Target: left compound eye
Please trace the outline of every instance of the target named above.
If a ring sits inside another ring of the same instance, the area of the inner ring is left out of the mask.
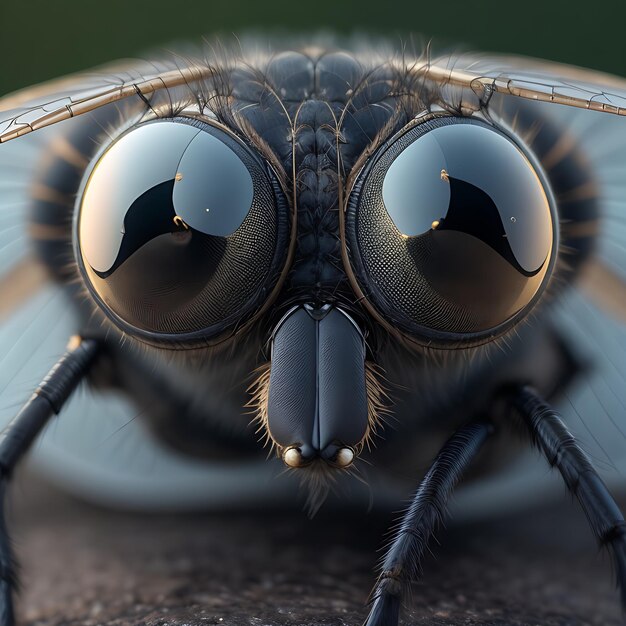
[[[556,254],[556,216],[538,170],[520,146],[499,130],[486,123],[465,118],[441,117],[417,125],[381,150],[357,180],[347,211],[347,237],[354,272],[369,301],[392,325],[426,342],[483,342],[504,332],[532,308],[549,278]]]
[[[78,254],[81,267],[90,289],[107,314],[123,328],[137,334],[178,335],[200,334],[207,336],[223,330],[231,322],[244,316],[267,295],[285,244],[286,219],[285,207],[280,205],[280,193],[263,161],[235,138],[217,127],[184,118],[144,123],[123,134],[97,160],[86,182],[80,203],[77,227]]]

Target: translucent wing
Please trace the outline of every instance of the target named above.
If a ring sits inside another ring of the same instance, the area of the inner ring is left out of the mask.
[[[495,112],[505,111],[511,123],[522,108],[537,121],[535,129],[540,134],[543,120],[552,120],[564,130],[562,139],[553,145],[552,154],[556,160],[575,145],[583,154],[592,172],[601,213],[595,249],[577,282],[564,292],[551,311],[551,320],[585,368],[575,379],[557,405],[563,416],[602,470],[604,479],[615,488],[623,488],[626,478],[626,119],[622,118],[626,104],[626,81],[619,78],[557,64],[509,57],[474,57],[449,58],[449,66],[481,77],[480,85],[496,83],[509,86],[493,92],[488,107]],[[556,497],[563,492],[555,475],[547,476],[536,455],[521,459],[504,473],[463,492],[458,505],[470,516],[482,516],[490,509],[500,510],[523,505],[526,500],[535,500],[537,496]],[[533,91],[519,92],[522,86],[532,85]]]
[[[565,105],[619,115],[626,115],[626,80],[600,72],[523,57],[469,54],[440,57],[425,63],[416,63],[414,70],[440,85],[449,85],[470,90],[486,103],[494,93]]]
[[[94,72],[79,74],[50,82],[40,86],[15,93],[0,99],[0,144],[33,131],[94,110],[111,103],[120,101],[132,96],[147,98],[160,90],[191,84],[210,75],[213,71],[206,65],[181,62],[177,59],[149,63],[141,61],[123,63]]]
[[[554,310],[554,322],[593,366],[559,406],[569,422],[588,444],[594,455],[626,473],[626,439],[623,434],[626,411],[626,328],[606,311],[621,314],[626,298],[626,129],[626,81],[598,73],[530,59],[493,56],[457,55],[414,64],[412,69],[437,86],[462,90],[480,106],[493,107],[499,100],[526,102],[537,109],[537,119],[551,114],[563,123],[587,154],[601,188],[603,215],[601,234],[592,269],[610,282],[590,281],[596,293],[574,288]],[[0,99],[0,353],[0,425],[9,419],[61,352],[77,325],[63,293],[43,277],[29,250],[28,212],[33,174],[40,156],[59,132],[60,122],[132,98],[143,100],[147,108],[153,95],[200,81],[211,73],[208,64],[172,60],[155,63],[135,62],[63,79]],[[61,419],[53,424],[38,447],[34,459],[47,473],[77,491],[93,498],[135,506],[188,506],[245,503],[282,497],[279,489],[289,483],[271,480],[273,470],[269,464],[219,465],[191,461],[162,448],[143,427],[134,407],[126,400],[111,393],[95,394],[86,390],[74,398]],[[510,473],[459,497],[467,514],[485,515],[494,504],[521,504],[524,489],[535,495],[547,474],[534,458],[512,468]],[[606,475],[609,482],[623,482],[623,475],[614,471]],[[266,476],[267,489],[259,489],[259,478]],[[389,492],[389,484],[382,484],[381,491]]]
[[[550,111],[576,139],[591,167],[598,187],[598,198],[601,212],[598,236],[593,256],[585,268],[576,287],[565,294],[554,310],[554,323],[566,337],[586,369],[575,381],[561,402],[561,410],[589,451],[604,466],[606,479],[622,489],[626,478],[626,119],[568,108],[537,103],[532,106]]]
[[[426,62],[416,61],[412,66],[412,71],[441,86],[446,85],[469,90],[485,102],[495,93],[555,103],[621,115],[626,115],[626,81],[609,75],[565,65],[545,62],[530,58],[473,54],[444,56]],[[214,71],[209,64],[173,59],[150,63],[136,61],[105,68],[98,72],[81,74],[47,83],[0,99],[0,144],[20,136],[131,96],[148,97],[162,89],[192,84],[211,75]]]
[[[79,74],[5,97],[0,104],[0,228],[0,428],[9,421],[64,349],[68,337],[77,331],[78,323],[74,309],[64,291],[50,280],[36,261],[31,247],[32,235],[46,238],[45,224],[35,226],[44,232],[33,233],[33,224],[29,217],[33,194],[37,194],[36,176],[48,157],[62,154],[66,160],[81,161],[64,139],[67,128],[62,120],[88,112],[87,119],[125,99],[140,99],[148,110],[150,94],[181,85],[190,85],[201,75],[194,66],[168,61],[156,63],[132,62],[88,74]],[[156,440],[138,417],[138,409],[126,398],[114,392],[97,392],[85,387],[79,390],[64,408],[62,418],[52,423],[36,446],[31,460],[48,478],[89,499],[130,508],[179,508],[247,504],[285,496],[274,483],[275,468],[265,462],[217,463],[200,462],[175,453]],[[280,481],[285,490],[291,489],[289,482]],[[124,110],[115,113],[123,118]]]

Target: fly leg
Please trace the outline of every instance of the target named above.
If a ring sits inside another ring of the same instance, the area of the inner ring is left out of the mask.
[[[365,626],[397,626],[403,597],[411,583],[419,579],[421,575],[421,562],[431,536],[444,519],[447,502],[454,488],[471,462],[477,454],[493,429],[490,423],[478,422],[462,427],[448,440],[435,459],[416,492],[412,502],[404,516],[383,561],[379,577],[370,595],[370,612]]]
[[[530,432],[534,445],[541,450],[551,466],[558,469],[568,489],[578,500],[600,545],[608,548],[613,558],[622,605],[626,611],[626,524],[621,511],[587,455],[570,432],[557,412],[540,397],[535,390],[527,386],[521,386],[513,390],[509,398],[512,407],[523,419]]]
[[[0,434],[0,626],[10,626],[14,625],[13,593],[16,583],[15,565],[12,554],[10,538],[7,531],[4,513],[4,503],[7,486],[13,470],[52,416],[58,413],[73,391],[86,374],[98,351],[99,344],[93,340],[81,340],[77,338],[71,341],[67,351],[55,365],[17,415]]]

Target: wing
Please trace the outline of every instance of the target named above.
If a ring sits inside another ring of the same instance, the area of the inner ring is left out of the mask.
[[[210,64],[178,57],[156,62],[130,61],[93,72],[78,74],[10,95],[0,100],[0,144],[36,130],[134,96],[148,98],[160,90],[193,85],[212,76],[215,70]],[[626,116],[626,81],[610,75],[556,63],[550,63],[530,58],[473,54],[445,56],[424,62],[420,60],[412,63],[411,71],[440,86],[446,85],[471,91],[482,101],[488,101],[494,93],[554,103]]]
[[[553,312],[554,322],[593,366],[560,406],[571,425],[588,441],[593,453],[626,472],[626,442],[622,433],[626,408],[626,332],[622,324],[605,311],[622,314],[626,300],[626,188],[626,119],[626,80],[556,64],[512,57],[457,55],[412,64],[412,70],[437,87],[461,90],[480,107],[495,107],[499,101],[522,102],[536,108],[538,120],[550,114],[569,130],[587,155],[602,193],[602,227],[594,262],[588,265],[595,274],[587,283],[596,290],[572,289]],[[62,290],[46,279],[30,252],[28,212],[32,198],[33,175],[40,161],[74,117],[98,118],[98,114],[132,99],[148,110],[162,94],[180,88],[190,91],[214,73],[209,64],[177,59],[153,63],[129,62],[87,74],[80,74],[0,99],[0,289],[3,295],[0,301],[0,424],[8,420],[63,350],[68,336],[75,332],[77,322]],[[145,431],[133,405],[119,395],[87,391],[76,396],[36,449],[35,460],[46,474],[90,498],[132,506],[195,506],[212,501],[216,505],[233,503],[233,496],[250,504],[259,499],[280,498],[279,488],[285,481],[272,482],[270,464],[237,467],[191,461],[167,451]],[[543,467],[533,460],[494,481],[492,486],[464,499],[483,515],[493,502],[504,502],[510,493],[519,504],[524,487],[535,496],[538,484],[545,484]],[[271,488],[259,490],[259,478],[265,476]],[[621,482],[621,476],[614,472],[608,475],[609,482]],[[509,489],[513,481],[521,490]]]
[[[543,120],[550,120],[563,129],[563,138],[552,147],[552,154],[557,160],[574,146],[584,155],[595,183],[600,216],[595,246],[577,281],[564,292],[550,313],[551,322],[560,333],[584,368],[557,404],[566,421],[601,468],[605,480],[614,488],[623,489],[626,476],[626,118],[626,80],[564,65],[517,57],[467,55],[436,60],[433,64],[437,69],[432,75],[445,82],[449,78],[451,86],[469,91],[491,111],[503,115],[512,126],[521,110],[536,121],[535,132],[541,132]],[[466,518],[478,518],[490,511],[513,510],[538,497],[553,498],[563,493],[554,475],[547,475],[542,464],[533,455],[521,458],[504,473],[467,489],[459,496],[458,505]]]
[[[440,57],[424,63],[417,62],[412,70],[439,85],[448,85],[471,91],[486,103],[494,94],[518,97],[620,115],[626,115],[626,80],[610,75],[585,69],[523,57],[469,54]]]
[[[212,75],[213,71],[209,66],[189,61],[185,63],[180,59],[150,63],[129,61],[94,72],[77,74],[70,77],[52,81],[43,85],[12,94],[0,100],[0,144],[37,130],[50,126],[67,119],[88,113],[106,105],[134,96],[146,99],[159,91],[194,84]]]
[[[62,353],[68,337],[77,332],[78,318],[64,290],[55,284],[42,269],[31,248],[33,238],[50,239],[55,235],[44,222],[34,224],[31,216],[33,197],[37,195],[37,176],[47,164],[47,159],[61,157],[78,168],[85,167],[85,160],[66,140],[70,127],[91,120],[106,133],[106,121],[113,114],[116,124],[122,124],[141,107],[149,109],[152,95],[181,86],[186,89],[209,71],[177,60],[152,63],[128,62],[87,74],[78,74],[0,99],[0,247],[0,427],[7,423],[28,397],[37,383]],[[275,469],[265,462],[236,463],[207,463],[184,457],[163,446],[137,418],[139,409],[121,394],[84,387],[77,392],[63,410],[62,418],[51,424],[33,452],[32,461],[47,478],[88,499],[126,508],[195,508],[205,506],[233,506],[285,496],[273,483]],[[117,105],[127,100],[136,100],[130,111]],[[56,123],[88,112],[81,120]],[[265,477],[268,489],[258,489]],[[56,197],[49,207],[55,210]]]

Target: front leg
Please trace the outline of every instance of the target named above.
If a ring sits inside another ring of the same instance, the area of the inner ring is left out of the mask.
[[[5,494],[13,470],[52,416],[57,414],[74,389],[87,373],[99,349],[99,344],[93,340],[77,340],[71,342],[66,353],[51,370],[21,410],[0,434],[0,626],[11,626],[15,623],[12,596],[16,581],[15,568],[11,548],[10,537],[7,530],[4,513]]]
[[[482,422],[470,424],[461,428],[451,437],[440,451],[420,485],[405,515],[385,556],[378,579],[370,595],[371,609],[365,626],[397,626],[402,599],[411,583],[418,580],[421,575],[421,563],[430,538],[445,516],[447,502],[454,488],[493,430],[492,424]]]
[[[587,455],[570,432],[558,413],[541,398],[535,390],[528,386],[521,386],[512,390],[509,399],[513,409],[521,416],[529,430],[534,445],[541,450],[551,466],[558,469],[568,489],[578,500],[601,547],[607,547],[612,556],[623,608],[626,612],[626,523],[619,507]]]

